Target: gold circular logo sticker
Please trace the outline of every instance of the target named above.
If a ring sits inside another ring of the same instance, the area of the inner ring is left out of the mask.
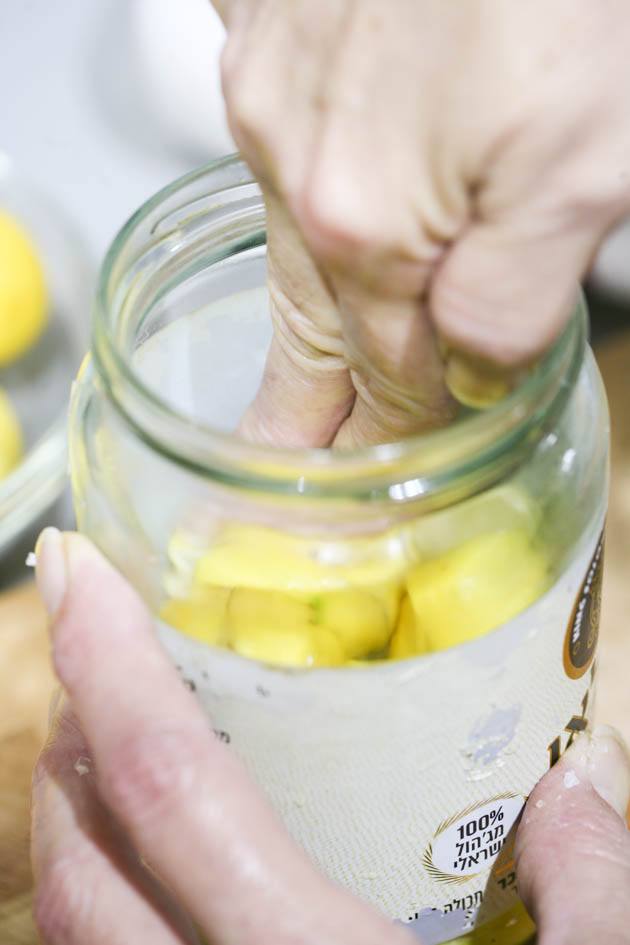
[[[579,679],[588,671],[593,661],[598,639],[601,604],[604,538],[602,533],[577,598],[565,637],[563,660],[565,672],[572,679]]]

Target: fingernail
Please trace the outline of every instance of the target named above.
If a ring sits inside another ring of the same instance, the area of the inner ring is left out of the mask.
[[[445,382],[452,395],[462,404],[477,409],[487,408],[502,399],[517,386],[522,376],[522,372],[499,367],[478,358],[447,350],[444,355],[445,367]]]
[[[589,781],[594,789],[619,815],[625,821],[630,799],[630,757],[623,738],[617,730],[607,725],[600,725],[595,728],[591,734],[578,739],[564,757],[565,761],[575,765],[577,778],[582,777]]]
[[[56,527],[46,527],[38,539],[35,552],[36,556],[36,579],[38,588],[44,604],[50,617],[54,617],[59,610],[66,592],[67,584],[67,566],[63,535]]]

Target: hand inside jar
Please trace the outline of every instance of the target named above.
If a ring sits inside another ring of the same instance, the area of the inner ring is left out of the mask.
[[[261,391],[244,424],[244,433],[259,441],[292,446],[353,445],[386,441],[448,422],[454,407],[448,388],[472,401],[504,390],[511,373],[535,360],[559,333],[574,304],[576,289],[606,231],[630,210],[630,112],[626,96],[630,16],[625,4],[607,0],[584,9],[570,0],[445,3],[440,0],[297,3],[292,0],[216,0],[229,34],[223,57],[223,82],[232,134],[265,191],[268,213],[270,292],[276,330]]]

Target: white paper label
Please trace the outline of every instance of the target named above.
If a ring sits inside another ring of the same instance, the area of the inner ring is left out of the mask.
[[[513,825],[519,816],[525,800],[521,795],[507,796],[476,806],[449,820],[436,831],[435,839],[425,855],[425,865],[428,871],[446,879],[473,876],[491,867],[497,858]]]
[[[516,619],[484,637],[457,648],[406,661],[376,664],[370,668],[288,671],[257,665],[227,651],[208,648],[161,624],[160,635],[185,678],[208,712],[215,732],[237,752],[283,818],[288,829],[323,871],[397,920],[410,924],[427,943],[445,942],[514,905],[517,899],[511,850],[517,818],[533,786],[587,723],[596,639],[601,551],[600,524],[566,572],[543,598]]]

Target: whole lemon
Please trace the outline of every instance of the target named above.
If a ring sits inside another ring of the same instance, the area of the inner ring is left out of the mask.
[[[0,479],[7,475],[17,464],[22,454],[23,448],[21,429],[16,415],[9,399],[4,391],[0,388]]]
[[[39,337],[46,323],[47,311],[47,292],[43,270],[36,250],[27,234],[18,222],[6,212],[0,211],[0,367],[9,364],[25,352]]]

